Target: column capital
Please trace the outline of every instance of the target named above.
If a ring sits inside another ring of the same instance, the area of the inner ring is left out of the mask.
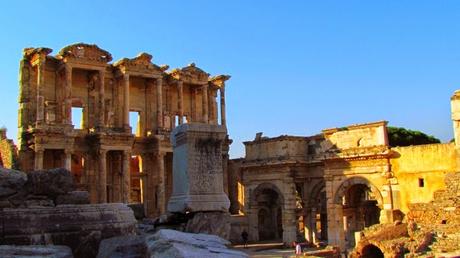
[[[157,85],[161,85],[163,81],[163,78],[161,77],[157,78],[156,77],[156,81]]]
[[[164,152],[157,152],[153,154],[155,155],[154,156],[157,158],[164,158],[165,155],[166,157],[166,153]]]
[[[99,155],[103,155],[107,154],[107,150],[103,149],[99,149],[98,151]]]
[[[66,63],[63,65],[63,69],[67,72],[73,71],[72,70],[73,68],[71,64]]]

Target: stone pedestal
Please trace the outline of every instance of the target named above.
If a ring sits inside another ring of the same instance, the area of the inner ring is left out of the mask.
[[[173,192],[168,204],[168,212],[181,212],[220,211],[227,212],[231,203],[224,192],[223,185],[222,146],[224,140],[227,134],[225,127],[215,125],[203,124],[184,124],[175,128],[171,135],[171,139],[174,150],[173,159]]]

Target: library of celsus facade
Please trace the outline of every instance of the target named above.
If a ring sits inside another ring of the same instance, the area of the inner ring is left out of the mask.
[[[155,216],[164,212],[166,204],[172,190],[172,148],[170,142],[170,132],[177,125],[184,123],[226,124],[225,113],[225,81],[230,77],[226,75],[211,76],[193,64],[179,69],[168,70],[169,66],[158,66],[152,62],[152,56],[144,52],[133,58],[124,58],[113,63],[111,54],[95,45],[79,43],[62,48],[55,56],[50,55],[52,50],[48,48],[26,48],[20,66],[19,127],[19,157],[22,170],[27,171],[60,167],[64,167],[71,171],[81,188],[89,191],[92,202],[143,202],[147,216]],[[228,146],[231,141],[227,140],[224,147],[224,160],[228,160]]]

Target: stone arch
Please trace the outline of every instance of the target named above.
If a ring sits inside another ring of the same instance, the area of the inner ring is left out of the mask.
[[[374,195],[376,198],[377,203],[380,208],[383,208],[383,197],[379,189],[367,179],[363,177],[359,176],[355,176],[357,177],[352,177],[345,180],[336,190],[333,198],[333,202],[336,204],[342,204],[342,198],[345,194],[345,193],[351,186],[356,185],[366,185]]]
[[[367,244],[369,245],[364,246],[361,251],[361,256],[359,257],[366,258],[384,258],[384,254],[381,249],[377,246],[372,244]]]
[[[379,189],[366,178],[361,176],[349,177],[339,185],[333,193],[330,203],[336,208],[335,212],[337,221],[332,227],[339,230],[339,236],[335,236],[343,248],[350,248],[355,245],[355,233],[363,230],[363,229],[372,225],[380,223],[380,219],[383,209],[383,198]],[[369,194],[373,195],[373,198],[369,198]]]
[[[328,232],[327,234],[328,227],[327,216],[328,218],[327,203],[326,185],[324,181],[321,181],[313,186],[309,193],[310,198],[308,200],[307,205],[307,209],[304,215],[305,231],[305,236],[306,240],[312,243],[317,243],[321,241],[327,241],[328,237]]]
[[[319,196],[321,193],[321,192],[325,191],[326,185],[324,181],[317,183],[312,189],[310,192],[311,199],[310,197],[308,201],[308,206],[312,207],[316,205],[316,202],[319,197]]]
[[[251,202],[253,203],[257,202],[257,197],[263,190],[268,189],[275,191],[280,199],[280,204],[283,205],[284,205],[284,197],[282,193],[276,185],[272,183],[265,182],[260,184],[253,190],[251,198]]]
[[[257,240],[276,240],[283,237],[283,227],[282,222],[284,207],[284,196],[277,186],[271,183],[266,182],[258,185],[252,192],[250,200],[251,204],[250,206],[255,216],[254,224],[257,225],[253,234],[257,236]]]

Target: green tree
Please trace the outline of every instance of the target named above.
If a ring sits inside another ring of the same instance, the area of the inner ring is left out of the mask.
[[[387,129],[388,131],[389,143],[391,147],[416,145],[436,143],[440,143],[440,140],[432,136],[419,131],[411,130],[399,127],[393,127],[389,126]]]

